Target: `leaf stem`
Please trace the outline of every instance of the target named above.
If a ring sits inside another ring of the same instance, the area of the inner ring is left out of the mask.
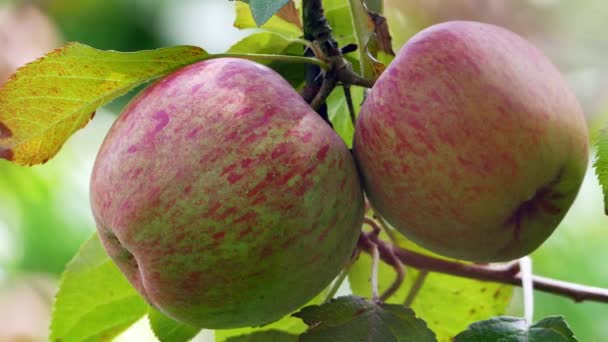
[[[330,67],[327,63],[319,59],[311,57],[300,56],[286,55],[262,54],[234,53],[220,53],[216,54],[210,54],[206,59],[230,57],[246,59],[254,61],[276,61],[290,63],[302,63],[315,65],[327,71]]]

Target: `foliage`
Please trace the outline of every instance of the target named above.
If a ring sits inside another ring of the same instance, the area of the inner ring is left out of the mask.
[[[454,335],[456,341],[483,341],[504,338],[515,341],[576,341],[563,318],[549,317],[528,327],[521,319],[503,316],[490,318],[504,313],[512,293],[510,286],[435,274],[431,274],[409,309],[402,304],[419,272],[409,268],[405,285],[383,305],[357,297],[342,297],[321,305],[325,293],[321,293],[299,312],[266,326],[220,331],[215,334],[216,341],[310,341],[357,340],[364,335],[375,341],[449,341]],[[181,67],[200,60],[216,57],[197,47],[183,46],[131,53],[98,50],[79,43],[71,43],[20,70],[0,91],[0,157],[24,165],[43,163],[55,155],[67,139],[90,120],[98,107],[128,92],[135,87],[168,74]],[[51,341],[78,341],[110,339],[147,314],[152,328],[160,341],[185,341],[196,335],[199,329],[179,323],[150,308],[131,286],[106,254],[96,235],[88,241],[65,269],[55,303],[51,331]],[[305,47],[301,39],[303,27],[290,15],[275,15],[287,5],[299,10],[291,0],[274,1],[250,0],[237,4],[235,26],[241,28],[256,28],[256,32],[235,44],[227,53],[234,54],[263,54],[272,55],[261,62],[278,71],[298,90],[304,86],[304,65],[291,62],[283,57],[301,55]],[[357,53],[346,55],[355,71],[367,77],[377,77],[391,58],[387,51],[382,50],[377,28],[360,1],[329,0],[325,2],[327,18],[341,47],[355,43],[359,47]],[[342,89],[336,88],[328,98],[329,116],[337,133],[350,145],[354,130]],[[348,274],[353,294],[372,297],[368,279],[372,260],[361,255]],[[608,182],[608,138],[602,133],[597,140],[598,158],[595,164],[597,174],[607,194]],[[380,289],[387,289],[394,276],[390,267],[383,265],[380,269]],[[363,88],[352,87],[353,101],[356,114],[364,98]],[[398,246],[416,249],[409,241],[400,238]],[[441,305],[448,302],[452,305],[448,311]]]

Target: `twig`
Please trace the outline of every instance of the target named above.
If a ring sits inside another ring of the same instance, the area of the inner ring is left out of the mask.
[[[384,258],[385,262],[390,266],[392,266],[396,273],[396,277],[392,284],[380,295],[378,299],[380,302],[384,302],[394,294],[401,286],[405,278],[405,268],[401,262],[391,250],[387,250],[387,248],[391,248],[391,245],[387,245],[380,240],[379,235],[381,232],[381,227],[372,218],[364,217],[364,223],[372,227],[373,231],[365,237],[368,238],[368,243],[378,249],[379,253],[389,257],[391,259]]]
[[[381,259],[385,262],[390,263],[391,257],[387,251],[392,251],[400,260],[404,264],[420,270],[425,270],[485,281],[521,286],[522,282],[518,261],[504,265],[486,265],[468,264],[436,258],[407,250],[389,244],[380,240],[377,244]],[[534,289],[567,297],[577,302],[586,301],[592,301],[608,303],[608,289],[589,286],[533,275],[532,280]],[[367,252],[365,243],[360,243],[358,247]],[[360,242],[367,238],[360,238]],[[368,235],[368,232],[361,235]]]
[[[415,298],[422,287],[427,277],[429,272],[425,270],[421,270],[418,274],[404,302],[405,307],[406,306],[411,306]]]

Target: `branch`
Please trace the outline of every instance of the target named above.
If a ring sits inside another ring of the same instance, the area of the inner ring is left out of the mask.
[[[515,262],[504,265],[490,265],[468,264],[436,258],[407,250],[378,239],[373,233],[362,233],[359,246],[363,251],[368,252],[365,240],[372,240],[377,246],[382,260],[390,264],[392,258],[391,251],[398,257],[403,264],[422,270],[442,273],[457,276],[518,286],[522,286],[519,263]],[[557,280],[540,276],[532,275],[534,289],[571,298],[574,302],[593,301],[608,303],[608,290],[606,289]]]

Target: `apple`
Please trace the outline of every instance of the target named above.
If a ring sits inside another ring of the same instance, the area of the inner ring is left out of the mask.
[[[476,22],[454,21],[431,26],[415,35],[401,50],[373,87],[358,116],[354,141],[354,153],[364,180],[364,188],[372,205],[387,221],[408,238],[431,251],[450,257],[479,262],[494,262],[515,259],[531,253],[547,239],[565,215],[576,196],[586,170],[588,159],[588,132],[584,115],[576,98],[556,68],[544,55],[525,39],[503,28]]]
[[[299,308],[326,287],[345,265],[354,251],[362,223],[364,206],[363,195],[354,160],[345,144],[284,79],[267,67],[241,59],[224,58],[205,61],[183,68],[147,88],[127,106],[109,132],[97,156],[91,180],[91,203],[100,238],[109,254],[136,289],[156,308],[176,320],[199,327],[218,329],[258,325],[274,321]]]

